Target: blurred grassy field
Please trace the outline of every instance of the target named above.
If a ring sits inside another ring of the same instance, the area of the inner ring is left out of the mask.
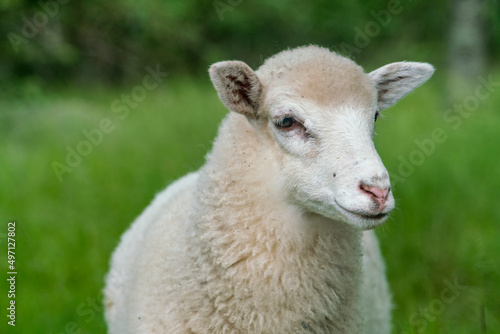
[[[5,314],[0,325],[0,333],[105,333],[105,327],[99,298],[110,255],[123,232],[158,192],[175,179],[200,167],[215,135],[219,123],[226,113],[208,80],[169,77],[156,89],[152,91],[123,120],[113,111],[112,102],[132,91],[133,87],[111,88],[103,86],[47,87],[34,83],[26,83],[4,93],[0,103],[0,167],[1,267],[5,273],[7,221],[17,221],[16,249],[17,275],[17,326],[7,328]],[[443,101],[443,80],[438,76],[386,112],[377,123],[376,145],[390,173],[397,174],[401,161],[420,149],[414,141],[430,138],[433,129],[442,128],[448,138],[437,146],[412,173],[394,186],[397,207],[389,222],[377,231],[382,245],[394,298],[394,333],[487,333],[500,333],[500,190],[499,155],[500,123],[500,94],[496,92],[481,103],[456,130],[443,120],[443,114],[448,108]],[[63,174],[61,183],[51,165],[54,161],[65,163],[67,145],[74,149],[85,138],[81,131],[96,129],[103,118],[110,118],[114,127],[71,172]],[[444,289],[456,282],[464,287],[451,294]],[[0,295],[5,296],[8,289],[6,281],[2,279]],[[0,307],[6,315],[7,299],[3,296]]]

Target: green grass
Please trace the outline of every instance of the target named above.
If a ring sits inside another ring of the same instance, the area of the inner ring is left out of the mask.
[[[225,112],[208,80],[167,79],[160,87],[148,93],[147,97],[122,120],[112,109],[113,100],[131,92],[133,87],[44,87],[34,84],[21,86],[18,94],[5,95],[0,102],[0,167],[1,269],[7,271],[5,264],[7,221],[17,221],[16,249],[17,279],[16,285],[17,326],[14,330],[6,325],[5,314],[0,325],[0,333],[105,333],[105,327],[99,298],[110,255],[123,232],[158,192],[175,179],[201,166]],[[491,334],[500,328],[500,234],[498,226],[500,219],[500,176],[498,172],[500,128],[500,95],[496,94],[481,103],[480,107],[455,130],[443,120],[442,83],[437,77],[394,107],[383,113],[387,116],[377,121],[376,145],[389,171],[397,175],[401,156],[406,159],[418,148],[413,141],[427,139],[435,128],[442,128],[447,136],[413,173],[394,186],[397,207],[388,223],[378,230],[388,270],[388,275],[394,296],[394,333],[480,333],[483,325]],[[67,146],[74,148],[85,138],[81,131],[96,129],[103,118],[109,118],[114,126],[71,173],[64,173],[60,183],[51,165],[55,161],[65,164]],[[452,301],[447,303],[440,301],[446,280],[468,286]],[[2,279],[0,305],[6,315],[8,285]],[[429,307],[434,308],[426,318],[418,312]]]

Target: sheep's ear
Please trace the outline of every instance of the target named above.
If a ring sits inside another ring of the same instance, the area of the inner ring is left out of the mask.
[[[411,92],[430,78],[434,71],[433,66],[427,63],[411,62],[396,62],[384,66],[369,73],[368,75],[374,84],[378,92],[378,107],[380,111],[391,106]]]
[[[209,70],[211,80],[218,93],[220,99],[229,110],[242,114],[249,117],[256,117],[262,90],[262,86],[256,74],[249,66],[242,62],[238,61],[225,61],[213,64]]]

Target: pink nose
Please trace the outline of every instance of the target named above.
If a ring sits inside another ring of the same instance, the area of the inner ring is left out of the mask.
[[[366,185],[366,184],[361,183],[360,185],[360,189],[378,203],[380,211],[381,209],[382,211],[384,207],[390,191],[390,187],[388,188],[383,189],[378,187]]]

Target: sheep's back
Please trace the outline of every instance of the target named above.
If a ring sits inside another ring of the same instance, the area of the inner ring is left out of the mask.
[[[190,237],[188,209],[191,204],[198,177],[198,173],[191,173],[173,183],[163,191],[157,195],[153,201],[124,234],[111,260],[111,269],[108,275],[105,291],[106,315],[110,334],[117,333],[136,333],[148,330],[140,324],[151,323],[149,317],[158,318],[157,312],[169,304],[169,291],[174,285],[178,285],[179,278],[185,273],[186,261],[188,243],[186,239]]]

